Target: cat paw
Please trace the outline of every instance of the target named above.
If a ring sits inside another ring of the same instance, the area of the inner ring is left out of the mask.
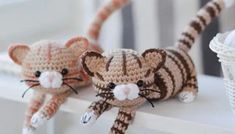
[[[34,134],[35,128],[31,127],[24,127],[22,131],[22,134]]]
[[[82,116],[80,120],[80,124],[84,125],[82,126],[87,126],[91,125],[96,121],[97,117],[94,112],[95,111],[90,111],[92,112],[87,112]]]
[[[197,97],[191,92],[187,91],[183,91],[179,93],[178,96],[178,97],[180,101],[185,103],[189,103],[193,101],[195,101],[193,100]]]
[[[42,125],[47,121],[47,118],[45,114],[41,112],[39,112],[35,113],[32,117],[31,121],[31,125],[36,128],[37,128]]]

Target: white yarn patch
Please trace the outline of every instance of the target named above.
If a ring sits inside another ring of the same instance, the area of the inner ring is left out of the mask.
[[[35,131],[33,128],[29,127],[24,127],[22,131],[22,134],[34,134],[34,130]]]
[[[192,102],[195,98],[196,97],[192,92],[186,91],[182,91],[182,92],[178,94],[178,97],[181,102],[188,103]]]
[[[115,97],[116,98],[121,101],[125,100],[127,99],[132,100],[138,97],[139,95],[138,96],[139,92],[139,89],[137,85],[135,84],[124,84],[122,85],[118,85],[114,88],[113,92]]]
[[[40,75],[39,80],[41,86],[45,88],[60,88],[63,82],[62,79],[63,78],[61,74],[55,71],[46,71],[48,72],[44,72]]]
[[[46,116],[42,113],[40,112],[35,113],[32,117],[31,121],[31,125],[36,128],[37,128],[45,123],[47,120]]]
[[[231,7],[235,4],[235,0],[224,0],[225,6],[227,8]]]
[[[230,33],[229,34],[226,38],[224,42],[224,44],[230,47],[234,47],[235,49],[235,30],[234,30]]]
[[[84,126],[90,126],[91,125],[96,121],[97,117],[94,112],[95,111],[90,111],[92,112],[87,112],[82,116],[80,120],[80,124]]]

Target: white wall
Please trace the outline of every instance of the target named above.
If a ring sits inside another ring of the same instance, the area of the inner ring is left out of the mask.
[[[70,1],[64,0],[23,0],[22,2],[5,5],[0,5],[0,19],[1,17],[0,26],[0,51],[7,48],[9,43],[18,42],[31,43],[38,40],[43,39],[53,38],[57,35],[61,37],[70,34],[75,31],[79,31],[80,27],[83,19],[77,19],[79,18],[83,18],[82,14],[79,7],[81,2],[80,0],[68,0]],[[78,33],[80,32],[75,32]]]

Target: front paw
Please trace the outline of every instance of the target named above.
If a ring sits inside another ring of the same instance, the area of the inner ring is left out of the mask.
[[[90,111],[92,112],[87,112],[81,117],[80,122],[82,125],[87,126],[91,125],[96,121],[97,117],[94,112],[95,111]]]
[[[35,128],[31,127],[24,127],[22,131],[22,134],[34,134]]]
[[[42,125],[47,121],[47,118],[45,114],[41,112],[39,112],[35,113],[32,117],[31,121],[31,125],[36,128],[37,128]]]

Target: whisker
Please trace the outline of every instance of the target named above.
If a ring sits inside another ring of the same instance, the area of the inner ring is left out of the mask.
[[[76,94],[78,94],[77,90],[75,89],[67,83],[63,82],[63,84],[67,86]]]
[[[98,93],[96,96],[96,97],[101,96],[102,98],[102,95],[107,95],[105,94],[112,95],[114,94],[112,93]]]
[[[63,78],[63,80],[72,80],[83,81],[83,79],[79,78]]]
[[[142,89],[139,91],[150,91],[154,92],[161,93],[161,91],[159,91],[152,89]]]
[[[20,82],[40,82],[37,80],[20,80]]]
[[[35,84],[31,86],[24,91],[22,95],[22,98],[24,98],[25,94],[32,88],[36,86],[39,86],[41,84]]]
[[[149,99],[144,95],[143,94],[139,94],[139,96],[144,98],[150,103],[153,108],[154,108],[154,105],[150,99]]]

